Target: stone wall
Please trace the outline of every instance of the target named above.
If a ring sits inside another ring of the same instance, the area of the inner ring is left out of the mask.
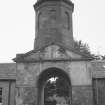
[[[90,86],[73,86],[72,89],[72,105],[93,105],[93,96],[92,87]]]
[[[93,96],[92,87],[90,86],[73,86],[72,89],[72,105],[93,105]],[[16,105],[36,105],[37,103],[37,91],[35,90],[38,90],[34,87],[18,87],[16,90]]]
[[[17,87],[16,90],[16,98],[15,96],[16,100],[16,105],[36,105],[36,88],[34,87]]]
[[[91,70],[91,66],[89,62],[81,61],[82,62],[78,61],[79,62],[52,62],[34,63],[18,63],[17,66],[17,76],[16,87],[17,85],[16,92],[16,105],[35,105],[37,101],[37,81],[39,76],[41,72],[49,68],[56,67],[54,68],[58,68],[62,70],[63,70],[69,75],[72,86],[72,104],[75,105],[92,105],[92,98],[93,100],[92,93],[92,87]]]

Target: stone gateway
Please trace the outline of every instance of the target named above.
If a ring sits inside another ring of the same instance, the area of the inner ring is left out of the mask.
[[[36,33],[35,36],[34,49],[24,54],[17,54],[15,58],[13,59],[15,63],[5,63],[0,64],[0,105],[105,105],[105,61],[96,61],[86,55],[84,55],[74,49],[73,31],[72,22],[72,15],[74,8],[74,4],[69,0],[38,0],[34,6],[36,13],[36,25],[35,29]]]

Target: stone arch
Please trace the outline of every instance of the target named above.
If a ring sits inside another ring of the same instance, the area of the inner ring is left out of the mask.
[[[38,91],[36,92],[38,93],[37,97],[38,95],[37,100],[37,105],[46,105],[44,104],[50,105],[54,105],[53,101],[54,103],[55,101],[55,105],[56,105],[61,102],[62,103],[58,105],[71,105],[71,83],[70,79],[68,75],[65,71],[58,68],[49,68],[41,72],[38,79],[37,84]],[[51,84],[51,80],[52,78],[52,82]],[[50,88],[48,87],[53,86]],[[55,84],[54,82],[55,80]]]

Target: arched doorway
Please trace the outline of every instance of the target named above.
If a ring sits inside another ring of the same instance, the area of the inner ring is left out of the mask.
[[[38,105],[71,105],[71,85],[70,80],[68,76],[63,70],[56,68],[50,68],[46,70],[45,70],[40,74],[38,82]]]

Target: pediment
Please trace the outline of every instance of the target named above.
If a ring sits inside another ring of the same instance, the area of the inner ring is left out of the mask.
[[[58,45],[50,45],[48,46],[38,50],[33,50],[25,54],[23,54],[19,57],[17,57],[15,61],[18,59],[20,59],[20,61],[33,61],[48,60],[73,60],[71,59],[75,60],[79,60],[85,58],[80,54],[79,54],[74,51]]]
[[[25,59],[23,60],[41,60],[39,59],[44,60],[49,60],[60,59],[58,60],[63,59],[80,59],[82,56],[75,53],[66,49],[62,48],[61,46],[55,45],[52,45],[48,46],[38,51],[35,51],[34,53],[34,51],[29,54],[23,58]]]

